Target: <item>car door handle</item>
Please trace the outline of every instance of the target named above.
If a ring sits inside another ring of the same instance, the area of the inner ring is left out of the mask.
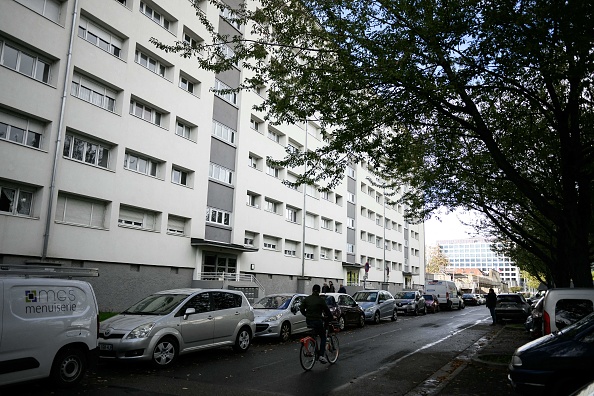
[[[212,320],[215,318],[212,316],[208,316],[207,320],[208,318],[208,320]]]
[[[235,315],[240,315],[240,312],[236,312]]]

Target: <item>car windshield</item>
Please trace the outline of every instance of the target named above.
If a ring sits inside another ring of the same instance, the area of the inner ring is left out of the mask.
[[[165,315],[170,313],[184,300],[189,296],[186,294],[154,294],[144,298],[123,312],[121,314],[140,315]]]
[[[356,292],[353,296],[354,300],[358,302],[375,302],[377,298],[377,292],[370,292],[358,291],[360,292]]]
[[[592,321],[594,321],[594,312],[584,317],[580,320],[560,330],[558,334],[561,335],[573,338],[576,335],[583,331],[586,327],[590,326]]]
[[[415,299],[415,292],[401,292],[396,294],[396,298],[403,299]]]
[[[427,300],[433,300],[433,296],[431,295],[423,295],[424,299]]]
[[[291,300],[291,296],[275,295],[266,296],[261,299],[255,303],[254,302],[253,308],[260,309],[286,309],[289,305]]]

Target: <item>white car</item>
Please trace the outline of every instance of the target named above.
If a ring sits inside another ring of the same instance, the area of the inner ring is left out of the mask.
[[[158,292],[148,296],[121,313],[102,322],[99,331],[99,349],[101,358],[112,358],[126,360],[150,360],[157,367],[170,366],[180,354],[228,345],[238,352],[247,352],[255,331],[254,313],[251,305],[243,293],[239,291],[223,289],[178,289]]]
[[[476,295],[478,305],[485,305],[486,303],[486,298],[481,294],[475,294],[475,297]]]
[[[289,340],[291,335],[307,331],[306,319],[299,309],[300,304],[307,295],[294,293],[269,294],[253,304],[256,327],[255,337],[276,337],[285,342]]]

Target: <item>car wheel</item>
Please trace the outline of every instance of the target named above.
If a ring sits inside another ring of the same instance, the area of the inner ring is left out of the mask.
[[[425,304],[423,307],[423,315],[426,315],[427,313],[427,308]]]
[[[176,359],[178,355],[178,345],[176,340],[172,337],[164,337],[159,340],[153,350],[152,362],[155,367],[161,368],[171,366]]]
[[[397,319],[397,310],[394,310],[391,317],[391,321],[396,321]]]
[[[358,327],[360,328],[364,327],[365,323],[365,317],[363,313],[362,315],[360,315],[358,323]]]
[[[375,324],[379,324],[380,322],[380,315],[379,311],[376,311],[374,315],[373,321]]]
[[[53,383],[60,387],[71,387],[77,384],[81,379],[86,371],[87,366],[86,355],[80,348],[73,348],[69,347],[62,350],[56,355],[52,365],[50,376]]]
[[[343,331],[345,327],[345,320],[343,316],[340,316],[338,320],[338,326],[341,332],[342,331]]]
[[[233,348],[236,352],[244,352],[248,350],[251,343],[251,334],[250,330],[246,327],[242,327],[239,331],[234,345]]]
[[[289,322],[283,322],[280,329],[280,339],[282,342],[286,342],[290,339],[291,333],[291,327]]]

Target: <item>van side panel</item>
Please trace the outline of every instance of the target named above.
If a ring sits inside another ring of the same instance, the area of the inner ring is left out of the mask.
[[[97,306],[92,288],[87,282],[58,279],[3,279],[4,289],[2,306],[3,311],[2,330],[0,342],[0,385],[33,379],[48,377],[56,354],[63,346],[77,342],[87,350],[95,349],[97,344]]]

